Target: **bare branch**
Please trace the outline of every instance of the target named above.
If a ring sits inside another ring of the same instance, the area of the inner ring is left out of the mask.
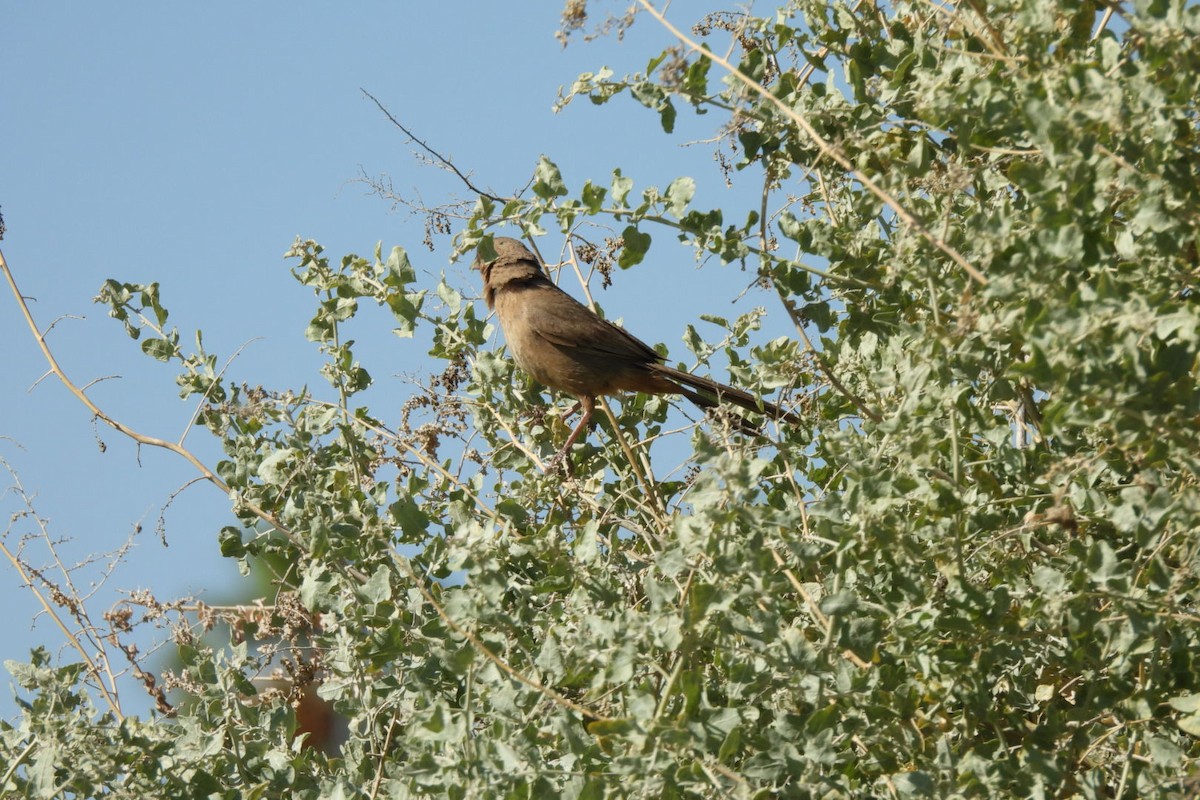
[[[419,138],[405,126],[376,98],[366,90],[360,88],[364,95],[376,104],[381,112],[414,143],[436,160],[442,167],[454,173],[471,192],[499,203],[504,203],[506,200],[476,187],[468,176],[461,171],[454,163],[433,149],[424,141]]]
[[[25,320],[52,372],[68,390],[90,410],[95,418],[141,445],[165,449],[178,455],[191,464],[207,480],[228,495],[232,490],[223,480],[188,449],[178,444],[143,434],[109,416],[94,403],[89,396],[72,381],[61,368],[32,316],[24,297],[21,293],[1,251],[0,254],[0,267]],[[302,546],[302,540],[266,510],[239,495],[236,502],[260,519],[266,522],[298,546]]]

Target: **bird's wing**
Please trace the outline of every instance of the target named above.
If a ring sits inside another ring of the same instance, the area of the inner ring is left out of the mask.
[[[558,347],[571,349],[578,353],[600,357],[616,358],[644,363],[656,363],[664,360],[651,347],[619,327],[601,318],[566,293],[554,286],[549,302],[538,303],[538,314],[530,320],[535,333],[546,341]]]

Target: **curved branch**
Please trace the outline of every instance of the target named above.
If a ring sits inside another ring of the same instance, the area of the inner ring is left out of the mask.
[[[640,5],[681,42],[704,58],[718,64],[762,98],[777,107],[780,112],[810,137],[821,153],[836,162],[881,201],[895,212],[902,221],[954,261],[974,280],[981,285],[987,285],[988,279],[959,252],[935,234],[920,220],[900,204],[898,200],[867,175],[856,168],[846,155],[819,134],[807,120],[761,84],[741,72],[727,59],[702,47],[672,24],[646,0],[637,0]]]
[[[0,267],[25,320],[53,374],[59,379],[61,383],[103,423],[141,445],[164,449],[176,454],[188,462],[208,481],[227,494],[232,494],[231,487],[227,484],[189,450],[179,444],[143,434],[109,416],[94,403],[88,395],[71,380],[62,369],[33,318],[25,299],[19,289],[2,253],[0,251]],[[302,540],[263,508],[239,495],[234,501],[277,530],[294,544],[302,547]]]

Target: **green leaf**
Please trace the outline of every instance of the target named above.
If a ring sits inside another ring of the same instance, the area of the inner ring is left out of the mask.
[[[322,565],[316,570],[305,573],[300,585],[299,596],[304,607],[313,611],[331,607],[339,600],[338,595],[328,573]]]
[[[1196,738],[1200,738],[1200,713],[1180,717],[1177,721],[1177,724],[1180,729],[1189,735]]]
[[[708,94],[708,74],[712,63],[711,59],[704,55],[700,55],[697,59],[690,64],[686,72],[683,87],[685,93],[691,96],[693,102],[697,102]]]
[[[592,215],[600,212],[607,190],[603,187],[596,186],[590,181],[585,183],[581,195],[582,201]]]
[[[380,566],[360,588],[360,594],[365,601],[372,603],[379,603],[391,600],[392,596],[391,571],[386,567]]]
[[[401,286],[410,283],[416,279],[415,269],[412,265],[405,249],[397,246],[390,251],[389,256],[384,266],[387,274],[387,282],[389,286]]]
[[[1174,696],[1167,699],[1168,704],[1175,710],[1189,714],[1200,714],[1200,693],[1190,693],[1190,694]]]
[[[168,362],[177,354],[177,348],[164,339],[153,338],[143,340],[141,344],[142,351],[146,354],[162,362]]]
[[[632,85],[630,89],[632,96],[646,107],[659,112],[662,129],[668,134],[673,132],[676,115],[676,111],[666,91],[659,85],[650,81],[641,81]]]
[[[282,485],[290,480],[294,468],[293,464],[296,454],[291,450],[286,448],[275,451],[262,460],[257,469],[258,476],[267,484]]]
[[[622,175],[621,171],[618,169],[613,172],[611,192],[613,202],[616,207],[625,207],[628,194],[632,189],[633,185],[633,180]]]
[[[541,156],[536,167],[534,176],[535,180],[532,188],[535,194],[545,199],[567,195],[567,190],[558,167],[545,156]]]
[[[668,210],[677,218],[682,218],[695,194],[695,181],[689,177],[681,177],[674,180],[668,187],[665,194],[667,201]]]
[[[892,776],[892,782],[902,797],[931,797],[936,796],[936,785],[929,775],[923,772],[907,772]]]
[[[803,231],[803,227],[794,215],[789,212],[785,211],[779,217],[778,223],[781,233],[788,238],[797,241],[801,241],[801,235]]]
[[[221,553],[222,557],[239,558],[247,554],[240,530],[231,526],[227,526],[221,529],[218,538]]]
[[[854,610],[858,604],[858,600],[854,593],[847,591],[843,591],[830,595],[822,599],[819,605],[822,612],[830,616],[844,615]]]
[[[641,232],[633,226],[627,226],[622,233],[624,246],[618,260],[618,265],[622,268],[629,268],[641,262],[649,248],[651,241],[650,235]]]

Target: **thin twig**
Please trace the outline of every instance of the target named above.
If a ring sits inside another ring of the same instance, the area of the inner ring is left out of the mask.
[[[388,760],[387,753],[390,747],[398,716],[398,710],[393,709],[392,715],[376,766],[376,773],[373,780],[369,797],[373,800],[378,797],[384,773],[384,767]]]
[[[436,461],[407,442],[399,435],[382,425],[363,418],[355,418],[353,423],[386,439],[415,458],[429,470],[438,474],[461,491],[475,503],[478,508],[486,514],[488,518],[499,524],[503,520],[495,511],[486,505],[483,501],[472,489],[469,483],[460,480],[445,469]],[[337,410],[339,406],[333,403],[308,397],[303,401],[308,404]]]
[[[819,185],[825,204],[825,210],[829,216],[831,225],[836,228],[840,224],[829,194],[827,185],[822,170],[816,169]]]
[[[1003,37],[988,18],[986,7],[977,0],[965,0],[979,18],[987,32],[988,36],[983,36],[975,32],[980,40],[993,54],[997,58],[1010,63],[1014,61],[1006,52]]]
[[[798,579],[794,572],[786,566],[786,562],[774,547],[768,548],[778,567],[782,568],[783,573],[793,587],[805,602],[814,618],[828,637],[830,633],[832,624],[828,617],[821,611],[818,604]],[[845,650],[841,655],[861,669],[869,669],[871,664],[865,661],[849,650]]]
[[[71,580],[71,572],[67,570],[54,546],[54,540],[46,526],[46,521],[40,516],[11,464],[0,458],[13,482],[12,491],[17,494],[26,510],[22,516],[28,515],[41,531],[41,537],[62,574],[66,592],[60,589],[41,571],[23,562],[18,553],[13,553],[0,539],[0,549],[24,583],[35,596],[54,623],[79,653],[113,713],[118,719],[122,718],[120,699],[116,693],[116,680],[104,646],[94,635],[95,627],[87,617],[83,604],[84,598]],[[65,608],[79,625],[79,636],[68,628],[55,607]],[[95,655],[79,641],[80,637],[85,638]],[[104,684],[104,675],[108,675],[108,685]]]
[[[7,785],[20,767],[33,751],[40,740],[35,735],[23,750],[14,760],[2,778],[0,778],[0,787]]]
[[[414,143],[436,160],[442,167],[454,173],[471,192],[499,203],[504,203],[505,199],[480,189],[474,185],[470,178],[462,172],[458,168],[452,161],[443,156],[414,134],[398,120],[391,113],[379,100],[366,90],[360,88],[364,95],[376,104],[379,110]]]
[[[0,267],[25,320],[52,372],[60,381],[93,415],[114,430],[128,437],[138,444],[167,450],[181,457],[198,470],[202,476],[226,494],[230,494],[231,488],[189,450],[178,444],[143,434],[111,417],[98,407],[63,371],[32,316],[24,297],[21,293],[1,251],[0,253]],[[273,527],[295,544],[301,546],[301,538],[281,523],[271,514],[254,503],[239,495],[235,502]]]
[[[25,585],[33,592],[44,610],[83,658],[88,667],[88,671],[95,678],[96,684],[108,704],[111,711],[119,721],[124,719],[117,696],[111,693],[105,684],[99,669],[76,635],[70,630],[45,595],[18,557],[0,540],[0,553],[4,554],[14,568]],[[111,672],[106,663],[105,671],[111,676]],[[45,578],[41,578],[42,583],[48,583]]]
[[[808,351],[813,357],[818,367],[834,387],[838,391],[855,405],[862,414],[877,423],[882,421],[882,416],[871,408],[867,404],[840,381],[820,352],[816,348],[804,329],[804,324],[799,312],[792,300],[779,292],[780,297],[798,333],[803,340]]]
[[[509,436],[510,444],[520,450],[540,471],[545,472],[545,462],[532,450],[520,441],[517,433],[497,411],[490,405],[482,404],[483,408],[493,416],[494,420]]]
[[[216,376],[197,404],[182,434],[177,443],[182,446],[200,414],[202,409],[210,394],[219,385],[227,370],[243,351],[248,346],[263,337],[254,337],[241,345],[227,360],[225,364]]]

